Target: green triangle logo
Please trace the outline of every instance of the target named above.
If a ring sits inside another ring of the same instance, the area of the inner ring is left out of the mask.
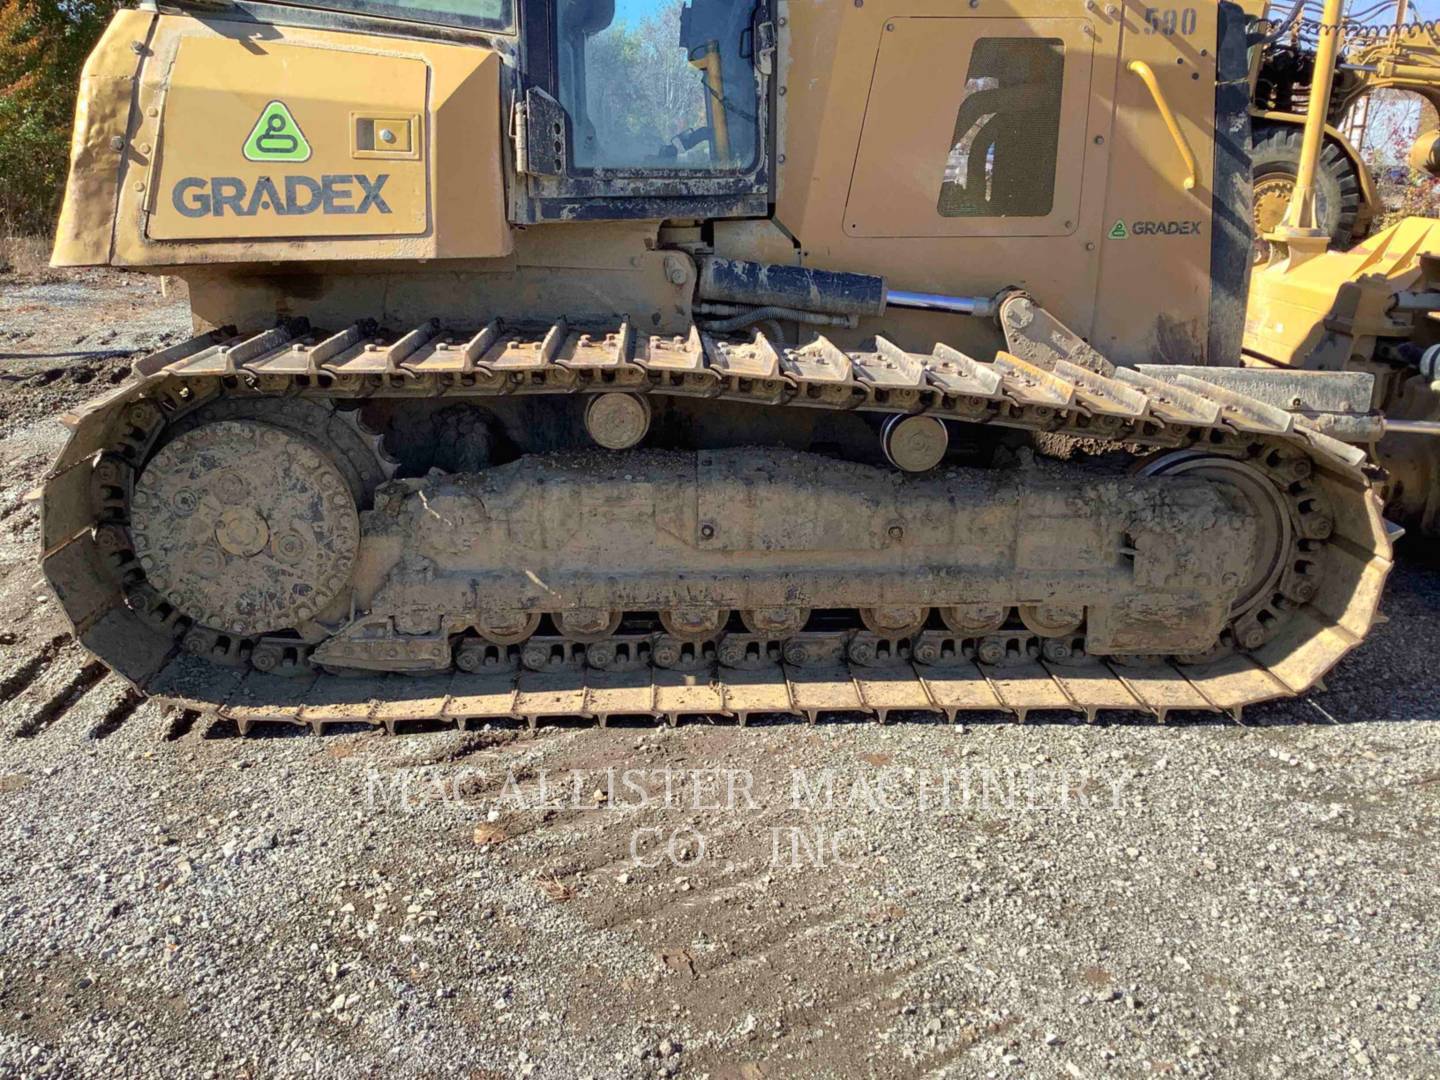
[[[259,162],[303,162],[311,157],[311,147],[287,106],[281,101],[275,100],[268,103],[261,112],[243,147],[243,153],[247,160]]]
[[[1123,219],[1118,219],[1109,231],[1108,236],[1111,239],[1123,239],[1128,238],[1129,234],[1127,227]]]

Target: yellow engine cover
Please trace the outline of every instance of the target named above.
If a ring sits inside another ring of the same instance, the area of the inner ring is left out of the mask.
[[[257,55],[249,44],[222,38],[182,40],[163,107],[147,231],[153,240],[420,234],[428,223],[423,130],[427,68],[419,59],[291,45],[268,45]]]
[[[176,266],[203,264],[506,257],[513,251],[503,174],[499,51],[487,46],[128,11],[118,13],[85,67],[72,146],[71,168],[54,254],[56,265]]]

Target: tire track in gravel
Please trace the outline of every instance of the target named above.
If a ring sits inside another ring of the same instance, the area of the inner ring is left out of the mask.
[[[0,681],[0,700],[9,700],[27,689],[54,660],[59,653],[72,639],[70,634],[62,633],[54,637],[37,653]]]
[[[199,710],[189,709],[180,709],[175,711],[164,736],[164,741],[171,742],[180,740],[190,733],[201,716]]]
[[[77,705],[83,697],[106,677],[108,670],[100,661],[90,660],[61,689],[21,724],[16,734],[19,739],[34,738]]]
[[[109,708],[103,718],[91,730],[88,737],[93,740],[103,740],[118,731],[145,701],[147,697],[132,686],[126,686],[118,700]]]

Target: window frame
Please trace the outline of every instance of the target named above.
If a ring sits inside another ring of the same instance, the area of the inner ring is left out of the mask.
[[[508,11],[508,18],[504,20],[491,20],[454,12],[426,11],[380,0],[277,0],[287,6],[313,11],[397,20],[421,26],[449,27],[489,34],[512,35],[517,34],[518,0],[500,0]]]
[[[524,174],[517,177],[518,221],[524,223],[563,220],[659,219],[669,217],[750,217],[767,215],[772,198],[773,116],[774,75],[766,75],[757,60],[757,149],[750,166],[726,171],[597,167],[585,169],[575,166],[573,150],[573,119],[565,112],[565,163],[563,172],[553,175]],[[518,0],[520,21],[521,99],[534,88],[560,103],[554,0]],[[774,23],[770,0],[756,0],[753,24]]]

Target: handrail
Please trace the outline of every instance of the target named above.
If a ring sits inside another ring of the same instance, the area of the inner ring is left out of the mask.
[[[1128,65],[1128,69],[1135,74],[1145,83],[1170,134],[1185,163],[1188,173],[1183,185],[1186,191],[1192,190],[1196,186],[1198,173],[1196,158],[1188,142],[1180,128],[1174,114],[1162,92],[1155,74],[1149,64],[1141,60],[1131,60]]]

